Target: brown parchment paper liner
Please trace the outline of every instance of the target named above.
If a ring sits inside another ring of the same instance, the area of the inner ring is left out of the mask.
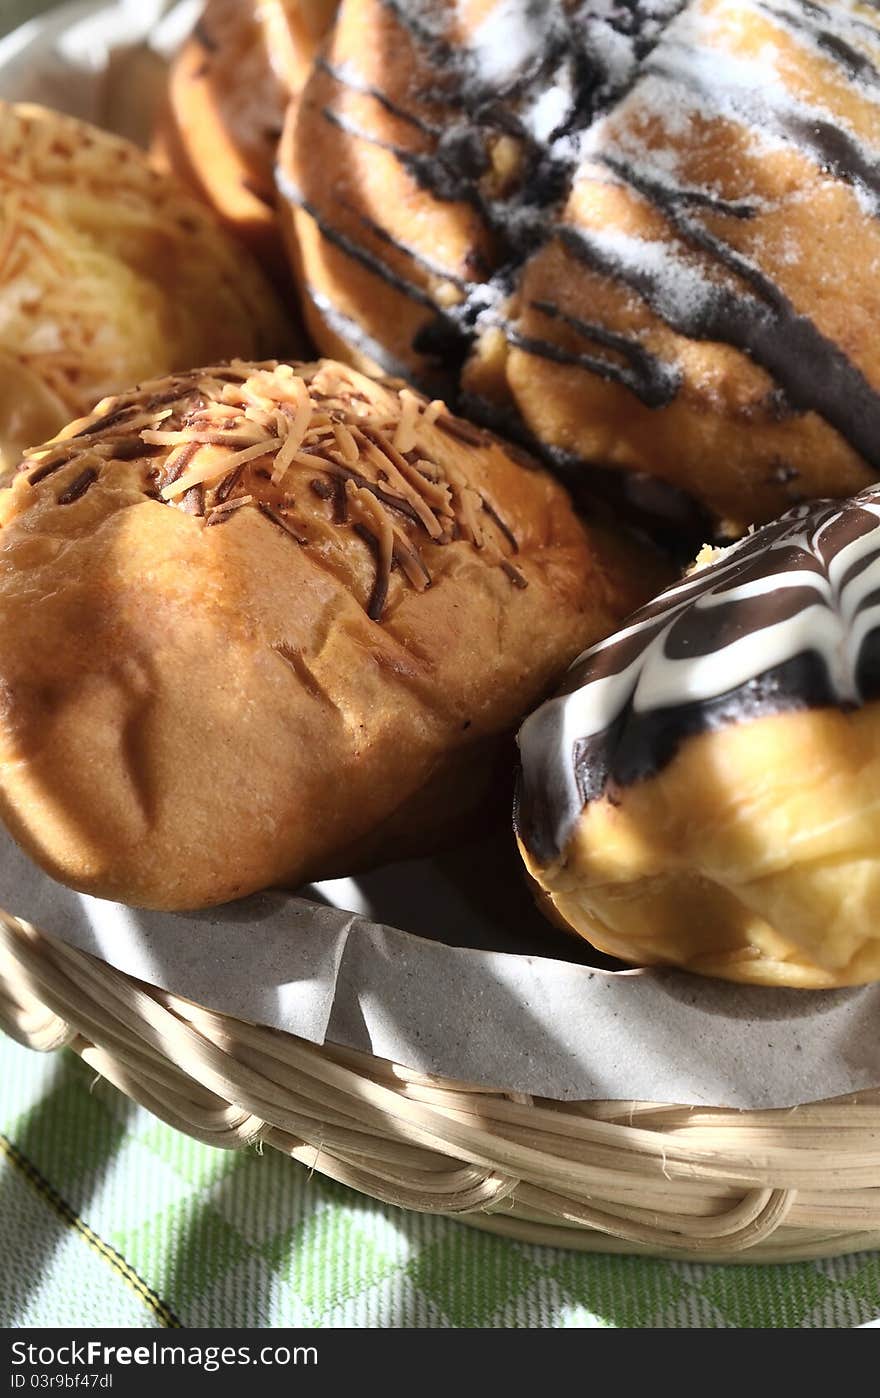
[[[817,993],[738,987],[670,971],[611,972],[546,957],[444,945],[345,911],[282,893],[267,893],[210,912],[176,915],[145,912],[79,895],[51,881],[3,834],[0,838],[0,906],[44,932],[105,960],[120,971],[222,1012],[297,1035],[319,1045],[326,1041],[367,1051],[422,1072],[557,1099],[625,1099],[748,1108],[784,1107],[880,1085],[880,986]],[[449,891],[428,863],[419,866],[420,895],[441,919]],[[460,937],[469,931],[451,908]]]
[[[525,930],[511,926],[528,897],[513,866],[496,863],[493,848],[472,850],[469,898],[446,877],[443,861],[401,867],[380,876],[323,889],[323,896],[359,907],[366,889],[383,922],[281,893],[266,894],[210,913],[172,916],[139,911],[77,895],[49,880],[0,832],[0,906],[48,934],[105,960],[122,972],[217,1010],[298,1035],[314,1043],[334,1042],[448,1078],[558,1099],[624,1099],[748,1108],[783,1107],[880,1086],[880,986],[830,992],[779,991],[731,986],[674,972],[610,972],[575,963],[585,952],[536,920]],[[79,0],[32,22],[0,44],[0,98],[43,102],[143,140],[147,109],[157,93],[156,62],[177,43],[199,10],[193,0],[174,5],[164,0]],[[390,921],[454,941],[454,946],[388,925]]]

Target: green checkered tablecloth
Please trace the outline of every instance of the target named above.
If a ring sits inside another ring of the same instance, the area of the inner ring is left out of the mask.
[[[0,1325],[258,1327],[565,1327],[686,1328],[853,1327],[880,1317],[880,1254],[771,1267],[719,1267],[619,1257],[587,1256],[505,1242],[447,1221],[378,1205],[270,1151],[225,1152],[202,1146],[166,1127],[95,1077],[71,1052],[40,1056],[0,1038]]]

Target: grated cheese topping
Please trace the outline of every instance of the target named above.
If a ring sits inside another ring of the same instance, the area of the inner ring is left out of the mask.
[[[425,544],[446,545],[460,540],[482,550],[487,563],[498,563],[518,587],[525,583],[517,569],[514,579],[507,555],[518,552],[517,540],[491,501],[472,485],[467,470],[448,461],[448,447],[439,463],[435,433],[451,437],[463,457],[495,439],[451,417],[442,401],[429,403],[407,387],[398,390],[336,363],[252,365],[236,362],[150,382],[128,395],[105,399],[75,435],[61,437],[30,453],[21,467],[33,487],[64,469],[65,503],[76,504],[100,478],[101,468],[118,459],[143,458],[147,495],[214,526],[230,520],[240,509],[254,509],[305,548],[316,538],[303,498],[311,503],[311,522],[356,531],[373,553],[376,572],[366,611],[377,622],[385,612],[394,571],[418,592],[432,585],[431,573],[419,549]]]
[[[48,395],[55,409],[38,430],[47,432],[90,410],[99,399],[125,385],[166,373],[177,363],[193,363],[238,347],[258,358],[266,348],[287,342],[283,317],[257,269],[220,230],[207,207],[151,168],[144,154],[120,138],[59,113],[24,104],[0,103],[0,350]],[[157,241],[170,252],[159,267],[155,255]],[[23,445],[15,432],[9,446],[17,455]]]

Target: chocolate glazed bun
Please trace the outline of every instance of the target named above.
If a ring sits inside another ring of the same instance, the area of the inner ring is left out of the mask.
[[[220,218],[277,272],[286,265],[275,213],[274,163],[286,107],[296,100],[307,77],[320,40],[332,22],[337,0],[207,0],[202,16],[170,68],[166,103],[154,138],[153,153],[159,164],[173,171],[212,205]]]
[[[683,0],[638,0],[603,19],[587,18],[590,7],[524,1],[342,0],[333,29],[298,102],[289,110],[276,172],[292,257],[299,274],[309,326],[322,348],[337,348],[361,367],[399,373],[434,385],[445,381],[451,360],[456,371],[473,339],[477,317],[494,311],[509,291],[514,271],[542,240],[569,178],[555,148],[575,139],[631,80],[637,57],[647,51]]]
[[[192,908],[423,849],[483,799],[502,740],[586,643],[605,633],[653,586],[639,550],[578,523],[561,486],[492,438],[407,390],[325,361],[311,364],[233,364],[157,381],[112,400],[33,455],[0,500],[0,814],[15,838],[55,877],[92,894],[153,907]]]
[[[320,344],[427,378],[457,349],[466,409],[538,443],[549,459],[590,486],[637,494],[646,473],[670,510],[685,498],[701,503],[719,530],[733,535],[810,497],[849,494],[874,480],[880,468],[880,349],[874,329],[880,309],[880,13],[857,0],[825,5],[799,0],[695,0],[622,6],[569,1],[424,5],[413,0],[343,0],[331,40],[285,130],[278,179],[287,200],[312,332]],[[376,42],[358,42],[367,24]]]
[[[559,918],[604,951],[634,962],[671,964],[731,980],[815,988],[859,984],[880,978],[880,493],[875,487],[842,504],[825,501],[796,509],[717,555],[632,617],[621,631],[587,651],[573,666],[561,693],[529,718],[519,733],[523,770],[516,825],[525,862]]]

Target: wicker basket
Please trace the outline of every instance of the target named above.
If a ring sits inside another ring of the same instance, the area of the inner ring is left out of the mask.
[[[70,1046],[99,1074],[169,1124],[208,1144],[235,1149],[261,1142],[384,1203],[448,1216],[510,1238],[586,1250],[732,1262],[776,1262],[842,1254],[880,1246],[880,1090],[787,1110],[746,1112],[621,1101],[566,1104],[424,1076],[390,1062],[336,1047],[319,1047],[287,1034],[216,1013],[129,978],[104,963],[0,912],[0,1026],[26,1046],[43,1051]]]

